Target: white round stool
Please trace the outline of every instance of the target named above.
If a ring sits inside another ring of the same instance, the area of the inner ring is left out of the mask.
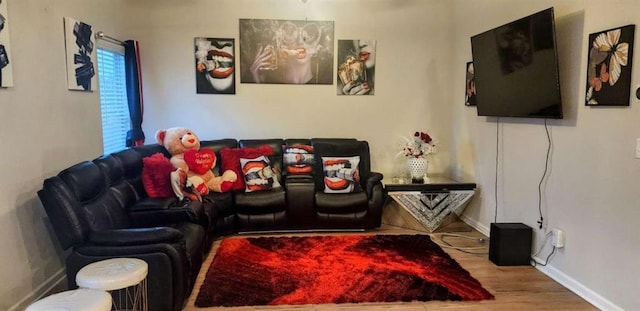
[[[133,258],[113,258],[92,263],[80,269],[76,276],[76,282],[79,287],[107,291],[111,293],[113,304],[113,310],[137,310],[146,311],[148,310],[146,277],[148,272],[148,266],[146,262],[142,260]]]
[[[107,311],[111,310],[112,302],[111,296],[107,292],[98,290],[86,289],[77,289],[62,292],[48,296],[35,302],[27,307],[24,311],[62,311],[66,310],[83,311]]]

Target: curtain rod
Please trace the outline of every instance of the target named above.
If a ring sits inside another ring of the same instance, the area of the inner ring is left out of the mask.
[[[121,45],[123,46],[126,44],[122,41],[107,35],[102,31],[98,31],[95,36],[96,36],[97,39],[103,39],[101,40],[111,41],[112,43],[116,43]]]

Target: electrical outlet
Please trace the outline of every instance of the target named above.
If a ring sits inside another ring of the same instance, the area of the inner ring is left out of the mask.
[[[555,227],[552,231],[552,237],[551,242],[553,247],[560,248],[564,247],[565,243],[565,234],[563,230],[556,228]]]

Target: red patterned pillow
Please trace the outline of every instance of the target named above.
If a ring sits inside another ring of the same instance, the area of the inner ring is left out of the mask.
[[[323,169],[325,175],[324,180],[325,187],[324,192],[327,193],[343,193],[360,192],[361,190],[359,183],[360,177],[358,166],[360,161],[360,156],[353,156],[351,157],[322,157]]]
[[[314,152],[312,145],[299,144],[283,145],[283,162],[284,170],[287,174],[294,175],[302,175],[311,174],[313,170],[313,165],[315,161]]]
[[[278,180],[278,176],[270,164],[268,157],[264,156],[249,159],[245,158],[240,158],[241,167],[242,167],[243,176],[246,186],[246,192],[269,190],[281,187],[281,186]]]
[[[231,188],[233,190],[244,190],[246,186],[243,176],[244,176],[242,169],[241,170],[240,158],[256,158],[260,156],[269,156],[273,154],[273,148],[267,144],[259,147],[229,148],[224,148],[220,150],[221,162],[221,171],[231,170],[235,172],[238,178]]]
[[[175,196],[171,185],[171,179],[170,175],[174,168],[168,159],[161,153],[157,153],[150,156],[143,158],[142,183],[149,197],[154,198],[165,198]]]

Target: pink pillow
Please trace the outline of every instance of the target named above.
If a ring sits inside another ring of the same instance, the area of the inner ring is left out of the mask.
[[[221,172],[228,170],[234,171],[238,177],[231,189],[234,190],[244,190],[246,186],[243,176],[244,176],[242,169],[241,170],[240,158],[256,158],[260,156],[269,156],[273,154],[273,149],[269,144],[257,147],[231,148],[224,148],[220,150],[221,161]]]
[[[165,198],[175,196],[171,185],[171,179],[170,175],[174,168],[168,159],[161,153],[157,153],[150,156],[143,158],[142,183],[149,197],[154,198]]]

